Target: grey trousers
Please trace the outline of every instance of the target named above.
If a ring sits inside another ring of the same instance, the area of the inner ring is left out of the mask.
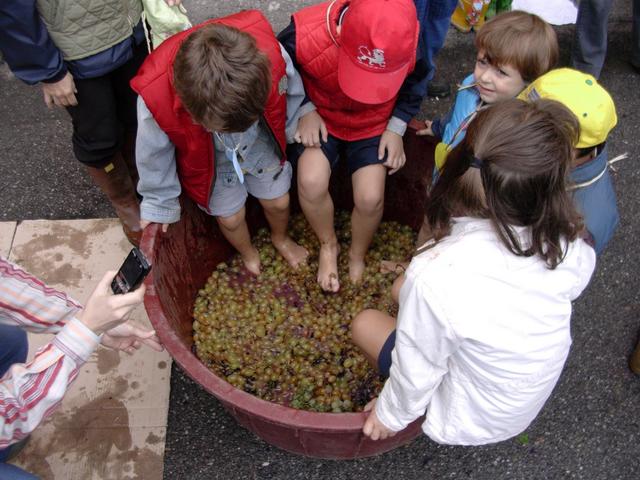
[[[607,26],[613,0],[581,0],[579,5],[571,63],[574,68],[591,74],[598,78],[603,66],[607,49]],[[633,19],[631,64],[640,68],[640,0],[633,0]]]

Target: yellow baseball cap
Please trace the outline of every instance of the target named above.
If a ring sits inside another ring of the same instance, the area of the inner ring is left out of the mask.
[[[580,136],[576,148],[585,148],[595,146],[604,142],[610,132],[617,125],[617,118],[615,105],[611,96],[597,81],[593,76],[570,68],[562,68],[552,70],[533,81],[517,98],[532,101],[542,98],[555,100],[563,104],[576,115],[580,124]]]

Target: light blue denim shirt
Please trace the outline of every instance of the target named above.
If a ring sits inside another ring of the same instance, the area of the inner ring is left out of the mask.
[[[145,104],[142,98],[138,97],[137,107],[138,127],[136,146],[136,161],[140,179],[136,188],[143,199],[141,203],[141,219],[157,223],[174,223],[180,219],[180,210],[179,197],[182,190],[176,170],[175,151],[174,146],[164,131],[160,128]],[[237,145],[239,154],[248,159],[257,160],[267,155],[275,155],[277,150],[271,134],[260,122],[255,122],[246,132],[221,135],[226,145]],[[299,117],[309,111],[309,106],[301,107],[305,94],[302,80],[285,49],[281,45],[281,52],[286,64],[286,73],[288,82],[286,95],[287,115],[285,130],[287,142],[292,143]],[[215,141],[212,135],[217,157],[226,155],[219,141]]]

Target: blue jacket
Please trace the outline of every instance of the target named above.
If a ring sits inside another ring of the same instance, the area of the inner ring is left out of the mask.
[[[432,120],[432,129],[434,136],[452,148],[460,142],[465,136],[465,131],[461,131],[454,140],[454,137],[460,126],[477,108],[481,101],[480,95],[475,87],[461,90],[457,93],[454,104],[447,114],[443,117]],[[472,73],[462,81],[462,87],[471,84],[475,81]]]
[[[93,78],[107,74],[124,64],[133,57],[133,47],[144,40],[144,31],[141,23],[136,27],[132,36],[125,40],[92,56],[69,62],[64,61],[61,53],[51,39],[36,7],[36,0],[1,0],[0,5],[0,49],[6,62],[16,77],[28,84],[35,84],[40,82],[51,83],[61,80],[69,70],[76,79]]]
[[[580,187],[573,191],[573,196],[579,211],[583,214],[586,227],[594,239],[596,253],[601,254],[613,235],[619,223],[619,214],[617,206],[617,199],[608,165],[608,154],[606,144],[604,149],[592,160],[573,169],[570,174],[571,180]],[[603,175],[590,185],[579,186],[589,182],[598,177],[601,173]]]

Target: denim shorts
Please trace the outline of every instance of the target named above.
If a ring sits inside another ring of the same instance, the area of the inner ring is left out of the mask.
[[[216,178],[210,202],[211,208],[210,214],[217,217],[229,217],[241,210],[244,205],[249,193],[258,199],[269,200],[278,198],[286,194],[290,189],[292,174],[292,168],[290,162],[285,162],[282,166],[278,157],[274,156],[269,160],[264,161],[248,166],[243,165],[244,183],[240,182],[231,162],[222,160],[216,167]]]
[[[337,166],[340,159],[342,158],[346,159],[349,174],[352,174],[359,169],[366,166],[384,163],[386,160],[386,151],[383,159],[378,159],[378,152],[381,136],[377,136],[365,139],[353,141],[348,141],[339,139],[329,134],[327,143],[321,140],[321,149],[328,161],[332,170]],[[291,162],[295,165],[297,161],[306,148],[301,144],[294,144],[288,150],[289,155]]]
[[[390,334],[383,345],[378,356],[378,372],[383,376],[388,378],[390,374],[391,360],[392,360],[391,355],[395,345],[396,335],[396,330],[394,329]]]

